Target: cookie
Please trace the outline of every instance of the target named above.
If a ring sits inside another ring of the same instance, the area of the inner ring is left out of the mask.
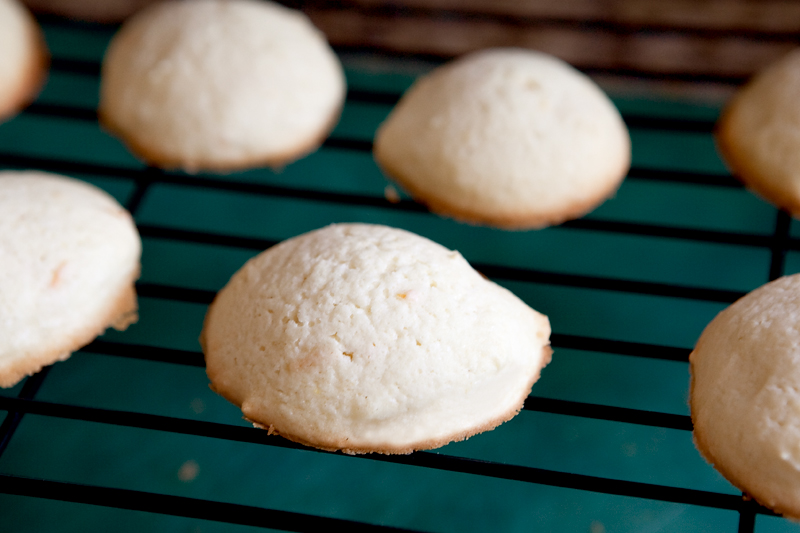
[[[748,188],[771,203],[790,212],[795,217],[800,216],[800,49],[797,49],[768,67],[737,92],[724,109],[716,128],[715,134],[718,150],[734,175]]]
[[[243,409],[244,416],[258,426],[305,445],[353,454],[372,452],[398,454],[437,447],[491,429],[517,414],[542,368],[550,360],[549,321],[505,289],[483,278],[457,253],[409,232],[382,226],[341,223],[282,242],[247,262],[222,289],[208,310],[201,339],[212,389]]]
[[[695,443],[702,456],[733,484],[765,506],[794,519],[800,519],[800,331],[797,324],[800,313],[800,274],[781,278],[750,293],[720,313],[706,328],[690,356],[691,386],[690,401]]]
[[[414,83],[376,133],[373,155],[383,170],[419,201],[433,211],[469,223],[512,229],[538,228],[582,216],[616,192],[630,165],[630,141],[627,129],[614,105],[594,82],[565,63],[549,55],[522,49],[491,49],[468,55],[437,69]]]
[[[15,0],[0,0],[0,122],[11,117],[35,98],[42,86],[46,76],[49,60],[48,52],[39,26],[23,6]]]
[[[70,353],[87,344],[109,327],[124,329],[138,317],[134,282],[138,276],[141,243],[130,214],[106,193],[89,184],[69,178],[37,172],[0,172],[0,386],[9,387],[46,365],[68,358]]]
[[[165,168],[182,168],[191,172],[204,170],[224,172],[265,165],[281,166],[316,149],[337,122],[345,94],[343,69],[323,36],[302,13],[266,1],[246,0],[195,0],[157,3],[130,17],[110,43],[102,67],[99,116],[104,127],[121,137],[133,152],[148,163]]]

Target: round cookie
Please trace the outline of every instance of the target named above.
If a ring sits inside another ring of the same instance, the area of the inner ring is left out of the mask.
[[[794,519],[800,519],[800,391],[800,329],[797,324],[800,313],[800,274],[781,278],[757,289],[739,300],[723,311],[707,326],[690,356],[691,386],[690,401],[695,443],[702,456],[733,484],[765,506]]]
[[[788,211],[795,217],[800,216],[800,48],[769,66],[735,94],[726,107],[717,125],[715,135],[718,148],[723,158],[733,173],[747,187],[773,204]]]
[[[0,0],[0,122],[13,115],[35,98],[45,79],[49,58],[44,39],[36,22],[23,6],[15,0]]]
[[[374,145],[374,157],[386,173],[433,211],[470,223],[513,229],[538,228],[585,215],[617,190],[630,165],[630,141],[627,129],[614,105],[590,79],[551,55],[521,49],[490,49],[466,56],[435,70],[415,83],[378,130]]]
[[[517,414],[542,368],[550,360],[549,321],[505,289],[483,278],[457,253],[409,232],[384,226],[336,224],[283,242],[247,262],[220,292],[209,309],[201,337],[211,388],[238,406],[253,424],[305,445],[348,453],[403,453],[437,447],[493,428]]]
[[[123,330],[138,317],[134,281],[138,278],[141,242],[130,214],[105,192],[79,180],[38,172],[0,172],[0,387],[11,387],[27,375],[37,372],[44,366],[69,357],[70,353],[89,343],[109,326]]]
[[[128,20],[113,39],[103,60],[99,112],[103,126],[120,136],[133,152],[153,165],[190,171],[206,170],[223,172],[264,165],[281,166],[316,149],[338,120],[345,93],[345,82],[341,65],[324,38],[303,14],[263,0],[192,0],[153,4]]]

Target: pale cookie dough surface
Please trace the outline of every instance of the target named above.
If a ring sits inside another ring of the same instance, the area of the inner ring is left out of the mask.
[[[279,166],[315,150],[337,121],[344,98],[345,84],[342,67],[324,37],[302,13],[262,0],[190,0],[151,5],[127,21],[111,42],[103,62],[99,111],[102,124],[120,136],[136,154],[148,162],[163,167],[180,167],[190,171],[229,171],[263,165]]]
[[[800,274],[782,278],[753,291],[722,312],[707,326],[690,357],[692,381],[690,401],[696,445],[703,456],[732,483],[767,507],[798,520],[800,515]]]
[[[800,216],[800,48],[768,67],[739,91],[727,105],[717,126],[716,137],[718,147],[725,161],[737,177],[749,188],[776,206],[786,209],[795,217]]]
[[[506,290],[483,278],[457,253],[409,232],[382,226],[337,224],[285,241],[249,261],[219,294],[209,310],[201,338],[212,388],[240,407],[248,420],[295,441],[324,449],[358,453],[403,453],[440,446],[492,428],[513,417],[520,409],[542,367],[550,360],[549,321]]]
[[[630,165],[630,138],[617,109],[593,81],[565,63],[549,55],[523,49],[491,49],[463,57],[418,80],[404,96],[376,134],[374,153],[378,164],[416,198],[436,212],[468,222],[514,229],[542,227],[583,215],[616,192]]]
[[[136,297],[133,284],[139,273],[140,239],[130,214],[105,192],[78,180],[37,172],[0,172],[0,386],[9,387],[48,364],[65,359],[74,351],[88,343],[110,326],[123,329],[136,320]]]
[[[38,92],[46,75],[48,55],[41,32],[36,22],[23,6],[15,0],[0,0],[0,121],[5,120],[18,111],[33,99]]]

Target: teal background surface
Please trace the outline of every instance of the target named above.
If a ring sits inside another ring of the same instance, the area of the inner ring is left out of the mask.
[[[725,301],[601,286],[606,279],[745,293],[768,281],[771,255],[767,240],[775,229],[777,211],[733,182],[716,153],[710,133],[631,129],[635,167],[719,175],[720,185],[628,178],[614,197],[588,215],[585,220],[748,236],[759,244],[710,242],[686,233],[674,236],[568,225],[538,231],[508,232],[461,224],[426,212],[396,209],[386,202],[369,205],[218,190],[210,180],[264,184],[306,191],[355,195],[382,200],[388,181],[367,153],[326,147],[279,171],[261,169],[221,176],[195,176],[192,183],[155,183],[145,195],[134,217],[143,226],[279,241],[334,222],[360,221],[402,227],[460,251],[470,262],[599,279],[599,286],[496,279],[549,318],[556,334],[644,344],[633,355],[555,347],[553,360],[531,392],[534,397],[687,416],[688,362],[652,358],[646,345],[689,351],[706,324],[726,305]],[[198,498],[429,531],[736,532],[739,516],[735,511],[480,476],[319,452],[26,414],[0,461],[2,474]],[[435,450],[435,454],[732,495],[740,493],[703,461],[685,430],[526,410],[496,430]],[[244,426],[240,411],[209,390],[204,368],[80,351],[65,362],[54,365],[35,398],[41,401]],[[144,169],[119,141],[102,131],[95,122],[26,111],[0,126],[0,154],[113,167],[106,176],[69,173],[100,186],[125,204],[137,188],[133,179],[112,169]],[[132,531],[174,532],[256,531],[255,527],[0,493],[0,531]],[[141,283],[217,292],[256,249],[144,235]],[[206,305],[151,295],[140,297],[140,321],[125,332],[108,332],[102,340],[196,352]],[[350,55],[344,57],[350,89],[400,93],[428,66]],[[43,26],[54,58],[99,63],[113,28],[50,21]],[[622,113],[713,121],[721,104],[675,97],[612,95]],[[93,110],[97,103],[98,75],[53,68],[37,103]],[[348,101],[333,137],[369,140],[392,106]],[[759,515],[755,524],[757,533],[796,531],[797,527],[784,519]],[[785,273],[800,271],[800,251],[787,254]],[[0,394],[17,396],[23,383]],[[792,223],[792,236],[800,236],[800,226]]]

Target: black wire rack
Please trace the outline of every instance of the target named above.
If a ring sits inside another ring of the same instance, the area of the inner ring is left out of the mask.
[[[282,202],[299,202],[310,210],[339,209],[343,219],[376,221],[412,220],[422,229],[443,223],[448,231],[457,231],[487,249],[497,239],[537,246],[537,234],[572,243],[570,235],[578,235],[583,246],[610,236],[639,242],[690,244],[688,255],[706,247],[724,247],[732,263],[756,253],[764,274],[757,280],[713,283],[658,276],[617,274],[594,265],[563,270],[489,253],[465,255],[480,272],[520,293],[537,309],[534,287],[598,294],[613,307],[617,295],[680,301],[680,309],[700,307],[705,318],[759,285],[791,271],[786,257],[800,249],[788,215],[753,199],[754,210],[762,215],[760,230],[732,229],[713,223],[683,223],[679,214],[667,223],[626,216],[589,216],[546,231],[509,234],[443,221],[406,197],[395,203],[374,192],[383,189],[384,181],[369,189],[295,185],[275,174],[212,176],[167,172],[130,162],[114,163],[102,154],[104,143],[92,148],[98,156],[73,155],[60,138],[47,138],[49,124],[68,124],[97,131],[97,114],[92,106],[41,98],[21,114],[11,138],[2,136],[2,128],[15,128],[14,121],[0,127],[0,168],[37,169],[127,186],[125,205],[133,213],[145,245],[145,275],[136,288],[144,301],[190,304],[202,310],[213,299],[218,285],[167,282],[147,277],[147,263],[172,260],[157,255],[158,246],[197,246],[205,264],[223,250],[248,258],[297,231],[293,227],[281,231],[219,230],[202,223],[157,223],[150,214],[165,203],[153,199],[165,191],[186,191],[215,198],[233,194],[268,212]],[[137,410],[135,401],[116,409],[100,403],[42,399],[41,391],[58,379],[52,375],[86,357],[96,356],[111,361],[142,361],[153,372],[173,364],[180,375],[205,365],[198,345],[194,350],[125,333],[100,337],[68,361],[43,370],[0,396],[0,411],[6,413],[0,428],[0,490],[2,515],[23,501],[34,509],[44,500],[150,513],[157,521],[175,516],[208,521],[222,527],[240,525],[291,531],[314,531],[341,526],[353,530],[450,530],[454,521],[408,520],[380,508],[358,514],[304,510],[293,504],[282,507],[254,505],[212,496],[182,495],[182,490],[95,484],[16,471],[12,452],[28,420],[61,421],[78,433],[85,423],[134,429],[133,435],[150,435],[150,430],[172,436],[185,435],[200,447],[209,440],[256,445],[258,450],[284,449],[294,457],[336,457],[366,485],[377,481],[370,473],[374,463],[397,465],[401,476],[424,469],[436,474],[451,472],[474,484],[478,497],[504,487],[535,486],[543,490],[570,489],[545,506],[559,506],[592,494],[624,497],[624,502],[656,502],[732,512],[736,519],[714,524],[720,532],[736,526],[739,532],[768,531],[785,526],[783,521],[757,522],[757,517],[775,515],[734,490],[709,490],[702,484],[649,482],[636,475],[595,475],[595,467],[566,469],[520,464],[505,456],[450,452],[453,447],[401,456],[368,455],[351,457],[308,449],[244,425],[231,409],[215,420]],[[539,383],[525,403],[523,413],[541,413],[555,420],[554,428],[567,428],[573,420],[596,420],[601,436],[623,427],[651,428],[677,433],[685,444],[693,426],[687,412],[662,411],[643,405],[620,405],[538,394]],[[688,367],[689,342],[596,334],[596,328],[582,328],[580,316],[564,327],[555,314],[552,341],[555,365],[563,351],[611,355],[636,364],[664,361]],[[658,166],[636,156],[637,140],[634,136],[634,164],[625,184],[650,184],[691,195],[697,191],[732,192],[740,199],[750,195],[727,173]],[[98,83],[99,59],[63,54],[58,45],[72,34],[96,33],[107,39],[111,28],[42,18],[53,53],[51,78],[84,79],[89,85]],[[715,118],[623,109],[623,115],[631,130],[710,138]],[[321,152],[355,158],[371,166],[371,140],[363,135],[349,135],[340,129],[323,145]],[[375,107],[384,117],[401,93],[351,83],[345,112],[360,105]],[[470,516],[475,502],[465,497],[459,507],[431,512]],[[630,530],[653,531],[670,530],[670,521],[655,527],[653,518]],[[722,272],[732,266],[703,258],[701,267]],[[299,500],[321,498],[311,479]],[[25,451],[34,461],[52,447],[44,445]],[[500,439],[517,435],[503,426],[493,432]],[[601,522],[585,523],[593,533],[605,530]],[[9,530],[32,531],[23,519]],[[661,366],[644,367],[656,381]],[[374,59],[374,50],[344,50],[344,56],[368,51]],[[705,325],[692,316],[694,334]],[[664,316],[663,327],[669,330],[673,317]],[[495,485],[492,480],[511,481],[514,485]],[[89,375],[89,386],[104,375]],[[660,96],[649,96],[656,109]],[[537,526],[534,516],[524,527]],[[621,191],[618,203],[629,202]],[[29,131],[23,140],[16,131]],[[674,468],[696,468],[678,463]],[[185,379],[199,380],[194,372]],[[542,384],[550,377],[545,369]]]

